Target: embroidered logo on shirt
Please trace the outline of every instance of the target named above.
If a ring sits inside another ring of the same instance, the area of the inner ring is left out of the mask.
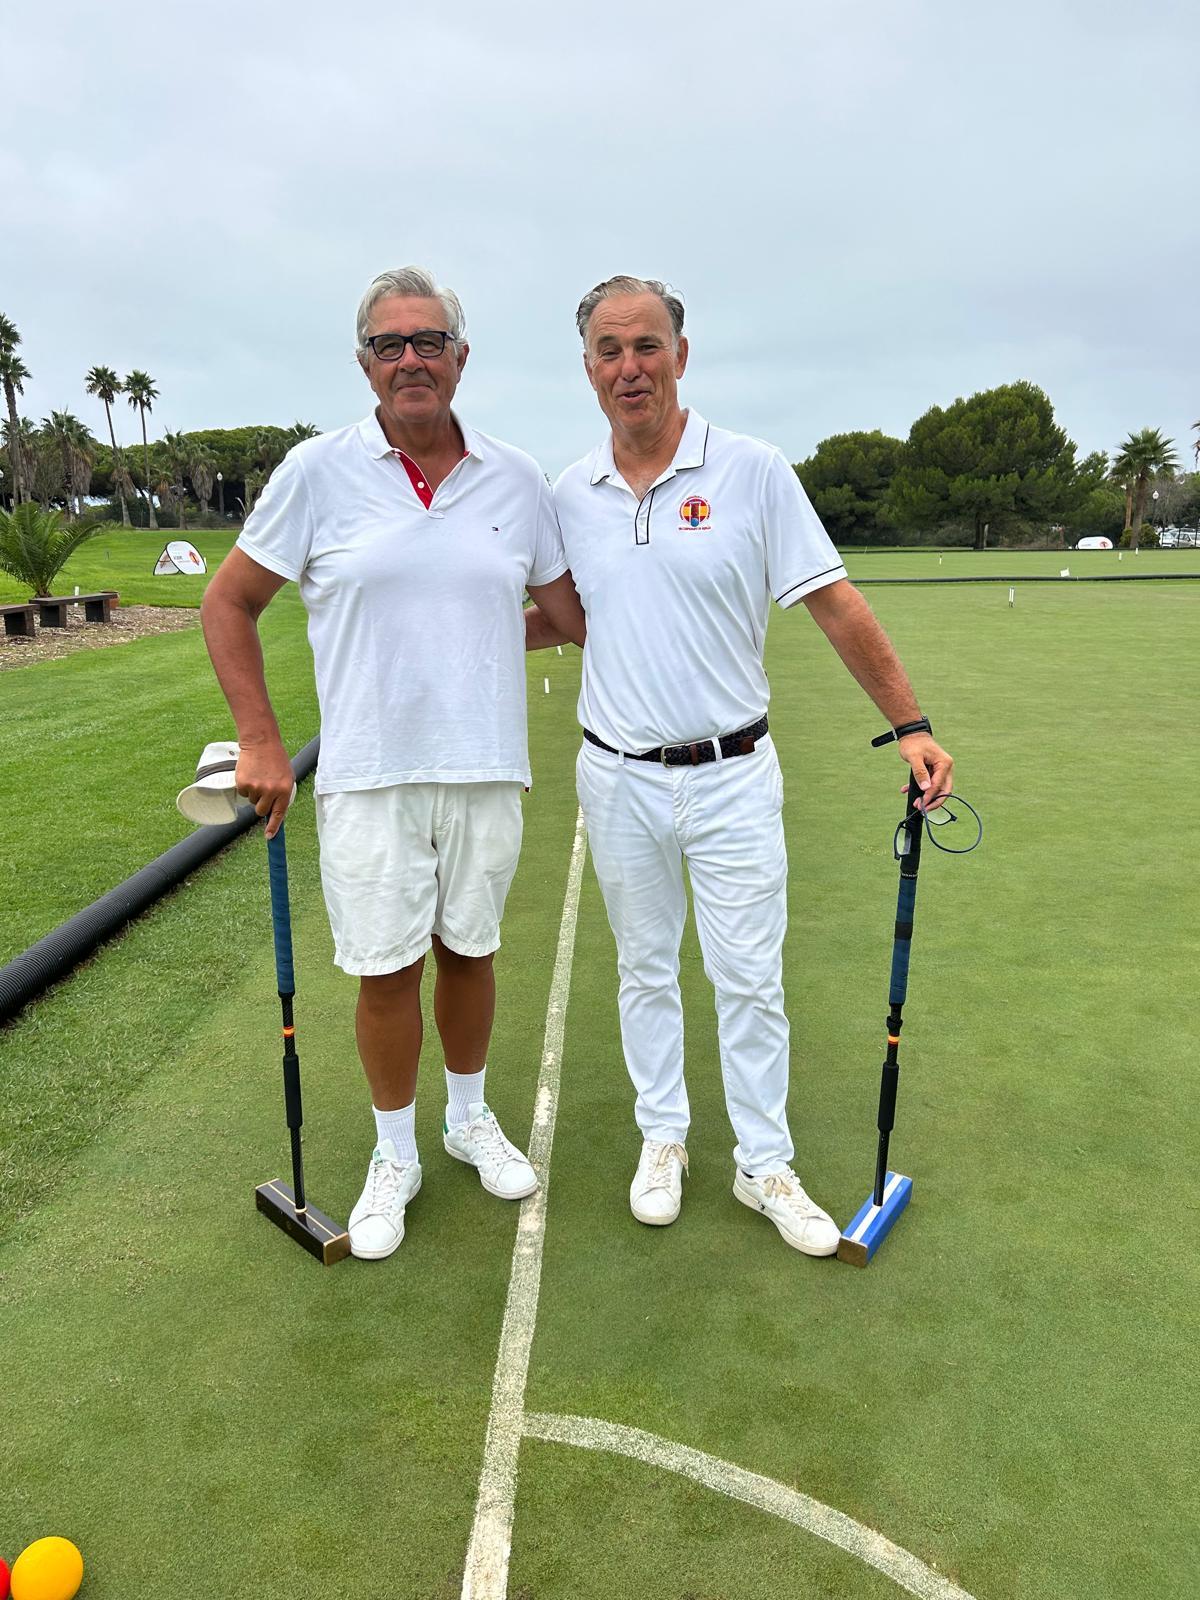
[[[693,496],[684,501],[680,507],[681,528],[698,529],[709,524],[711,509],[709,502],[701,497]]]

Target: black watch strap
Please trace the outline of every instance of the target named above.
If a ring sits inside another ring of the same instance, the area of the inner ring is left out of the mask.
[[[928,718],[922,717],[915,720],[904,723],[872,739],[871,744],[875,749],[914,733],[923,733],[932,734],[932,728]]]

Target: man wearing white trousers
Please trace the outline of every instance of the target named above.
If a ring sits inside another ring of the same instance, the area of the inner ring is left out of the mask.
[[[459,298],[417,266],[377,276],[362,299],[357,316],[357,359],[378,403],[362,421],[299,444],[278,468],[206,593],[202,611],[207,645],[239,731],[236,783],[276,832],[294,792],[291,769],[267,692],[256,621],[285,580],[297,581],[307,611],[323,728],[316,798],[322,881],[339,967],[358,978],[355,1040],[372,1095],[375,1139],[363,1191],[348,1220],[352,1253],[367,1260],[388,1257],[404,1238],[406,1206],[422,1185],[415,1133],[415,1092],[422,1038],[421,981],[427,952],[437,966],[432,1008],[445,1059],[444,1151],[475,1167],[487,1192],[513,1201],[533,1192],[538,1181],[526,1156],[505,1137],[484,1096],[486,1060],[495,1006],[494,952],[522,835],[521,790],[530,783],[526,722],[523,599],[526,588],[565,636],[583,642],[583,618],[565,561],[548,484],[530,456],[468,427],[450,407],[469,353]]]
[[[934,741],[894,649],[845,569],[786,459],[773,446],[717,428],[679,404],[678,387],[688,359],[682,302],[659,281],[618,276],[588,292],[577,311],[586,371],[612,432],[597,449],[563,473],[554,490],[566,554],[588,620],[579,713],[585,731],[576,776],[591,849],[617,947],[621,1032],[643,1144],[629,1196],[633,1215],[644,1224],[667,1225],[679,1215],[689,1122],[677,964],[686,908],[684,865],[690,878],[706,974],[714,986],[725,1101],[736,1137],[733,1194],[772,1221],[789,1245],[812,1256],[834,1254],[840,1230],[805,1191],[791,1166],[794,1150],[786,1116],[790,1039],[781,984],[787,877],[780,767],[768,728],[763,650],[770,603],[789,608],[801,601],[892,727],[931,808],[950,787],[953,763]],[[553,621],[533,615],[530,642],[551,642]]]

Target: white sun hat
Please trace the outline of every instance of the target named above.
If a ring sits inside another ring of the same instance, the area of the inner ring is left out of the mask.
[[[236,792],[235,773],[240,751],[239,743],[229,741],[218,741],[206,745],[197,766],[195,781],[180,792],[176,802],[178,809],[189,821],[204,825],[223,824],[235,821],[240,806],[250,803]]]

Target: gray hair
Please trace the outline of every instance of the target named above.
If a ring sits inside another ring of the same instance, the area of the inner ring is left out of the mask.
[[[677,291],[661,281],[644,279],[621,274],[599,283],[582,298],[576,312],[577,329],[586,345],[588,326],[592,315],[602,300],[612,297],[650,293],[659,297],[670,317],[674,341],[677,347],[684,325],[684,304]]]
[[[356,324],[357,350],[360,358],[366,356],[370,314],[375,304],[384,297],[397,296],[435,299],[440,302],[451,337],[456,345],[464,340],[466,331],[465,318],[461,304],[454,291],[438,284],[431,273],[419,266],[409,266],[381,273],[370,284],[359,305]]]

